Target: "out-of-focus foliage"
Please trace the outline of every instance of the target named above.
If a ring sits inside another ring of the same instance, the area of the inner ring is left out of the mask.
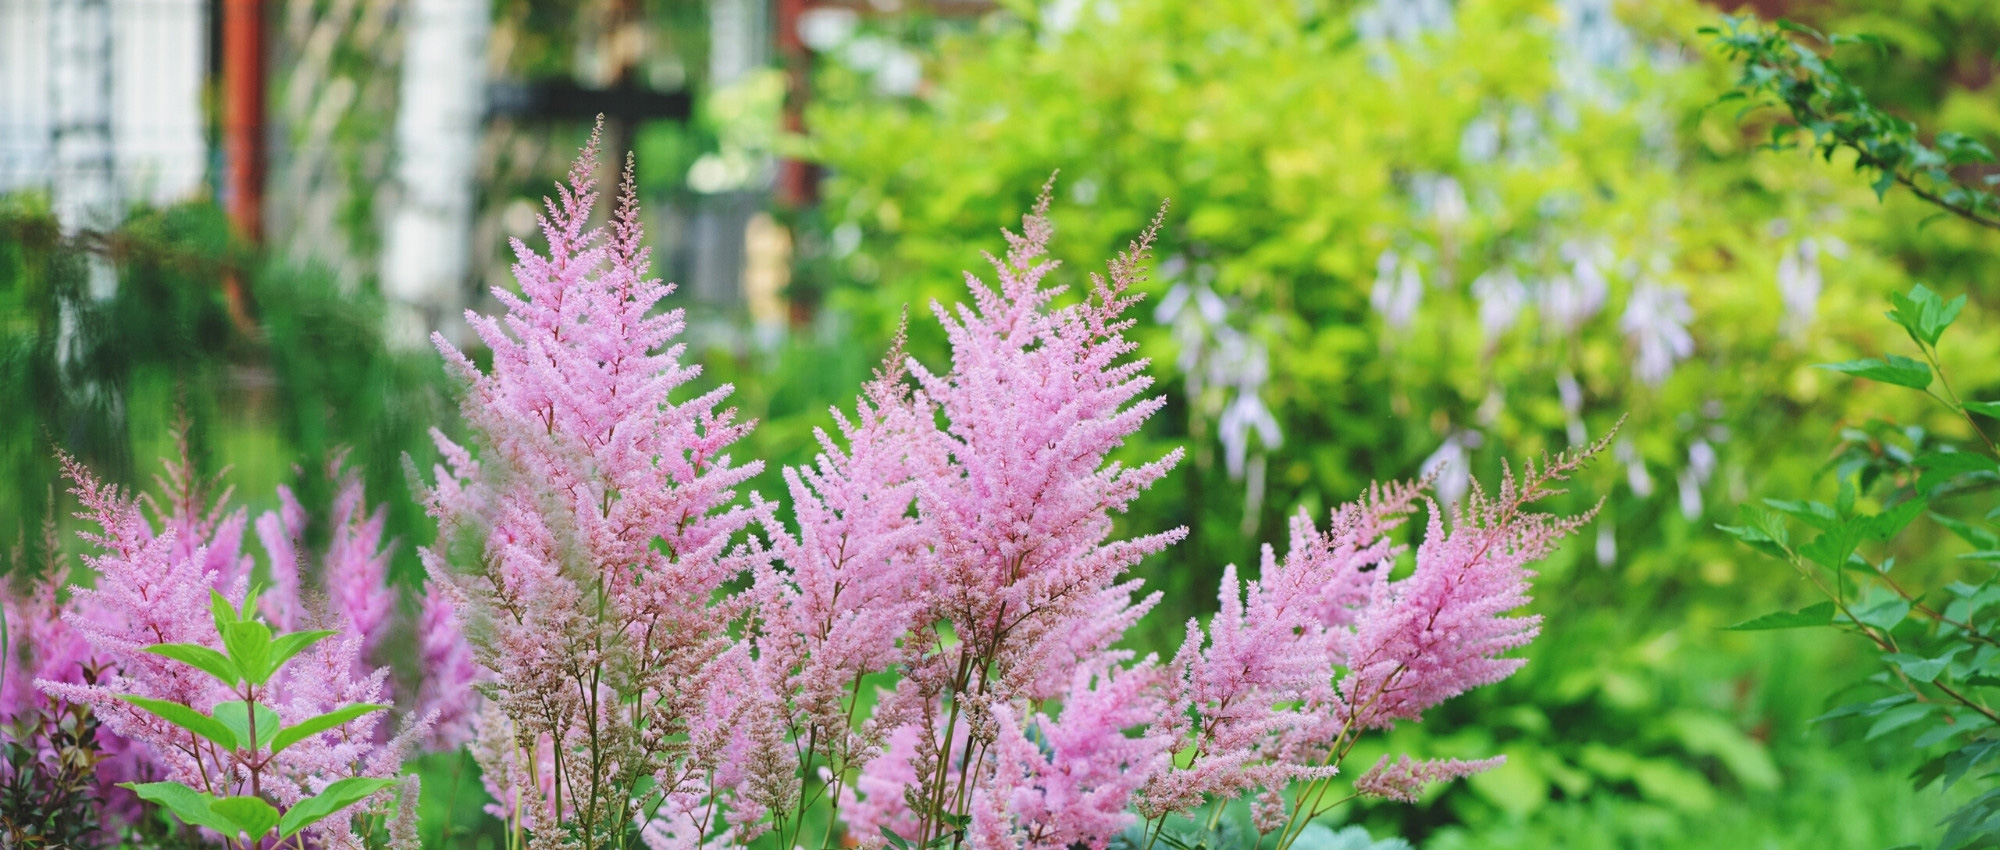
[[[268,492],[278,483],[291,485],[308,509],[322,513],[334,484],[319,473],[336,451],[346,448],[365,473],[370,499],[391,505],[387,535],[398,540],[394,573],[408,580],[420,575],[413,548],[429,538],[429,523],[407,489],[402,457],[408,451],[421,463],[430,456],[428,428],[443,421],[442,372],[426,351],[392,351],[384,343],[379,299],[341,284],[322,271],[261,262],[232,237],[221,211],[203,203],[137,213],[115,232],[65,235],[46,211],[19,197],[0,210],[0,402],[10,414],[0,418],[0,512],[9,525],[0,534],[16,541],[40,524],[60,481],[54,451],[69,451],[117,482],[141,485],[153,458],[172,454],[173,424],[185,417],[191,458],[203,474],[232,466],[231,480],[248,492]],[[116,293],[100,300],[85,291],[92,263],[108,265],[118,277]],[[226,289],[234,285],[250,295],[247,315],[233,315]],[[318,546],[326,529],[307,529],[307,543]]]
[[[1578,443],[1630,414],[1616,457],[1578,490],[1609,495],[1594,543],[1560,552],[1539,587],[1549,631],[1522,676],[1443,716],[1439,729],[1480,729],[1438,750],[1519,752],[1505,767],[1392,824],[1413,839],[1453,820],[1476,825],[1587,822],[1603,811],[1633,811],[1632,842],[1705,824],[1755,821],[1746,806],[1853,826],[1844,842],[1905,839],[1922,819],[1855,824],[1835,800],[1864,806],[1880,788],[1824,788],[1799,777],[1826,764],[1830,735],[1811,726],[1847,657],[1838,649],[1786,656],[1720,630],[1758,603],[1793,604],[1802,588],[1741,570],[1709,507],[1811,481],[1840,422],[1870,418],[1878,397],[1811,368],[1872,335],[1876,303],[1965,233],[1956,221],[1914,234],[1915,216],[1881,215],[1876,197],[1801,156],[1761,156],[1728,107],[1710,108],[1736,75],[1695,32],[1715,18],[1695,5],[1479,0],[1451,3],[1016,4],[953,35],[926,28],[925,81],[914,96],[891,95],[836,48],[823,60],[808,144],[829,170],[822,256],[830,309],[852,343],[884,345],[900,311],[950,297],[975,245],[1020,212],[1050,172],[1060,167],[1057,256],[1099,257],[1123,244],[1166,196],[1173,200],[1151,293],[1158,323],[1144,342],[1172,402],[1136,455],[1185,440],[1192,459],[1127,519],[1137,531],[1187,524],[1193,532],[1146,576],[1184,616],[1213,607],[1203,588],[1226,562],[1247,563],[1280,526],[1280,505],[1332,505],[1372,477],[1409,476],[1442,463],[1445,486],[1510,454]],[[1898,749],[1852,746],[1839,751],[1855,771],[1898,770]],[[1990,360],[1998,339],[1967,340],[1965,357]],[[1422,730],[1403,730],[1399,748],[1423,752]],[[1986,261],[1946,248],[1958,269]],[[1783,837],[1795,824],[1748,830]]]

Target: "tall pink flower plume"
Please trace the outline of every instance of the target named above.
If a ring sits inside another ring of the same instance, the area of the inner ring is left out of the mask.
[[[944,814],[970,813],[974,792],[988,782],[1000,761],[997,711],[1010,712],[1018,701],[1063,699],[1077,670],[1109,675],[1125,656],[1111,653],[1111,646],[1154,599],[1131,601],[1135,585],[1119,583],[1126,570],[1185,535],[1184,528],[1113,541],[1111,518],[1175,465],[1181,452],[1133,468],[1106,460],[1164,401],[1144,395],[1151,383],[1123,332],[1158,220],[1074,306],[1052,306],[1063,287],[1042,285],[1056,264],[1046,259],[1050,228],[1047,187],[1003,260],[989,257],[997,273],[997,288],[966,276],[973,302],[954,311],[932,304],[952,347],[952,369],[942,374],[912,361],[920,408],[940,414],[945,426],[914,433],[922,457],[943,459],[912,469],[922,536],[923,625],[948,624],[952,641],[908,640],[903,650],[906,683],[884,699],[874,720],[898,726],[890,740],[915,742],[916,789],[893,799],[866,796],[871,820],[911,821],[899,808],[918,798],[916,842],[941,834]],[[861,777],[873,784],[880,772],[865,767]]]
[[[1356,791],[1363,795],[1415,804],[1426,785],[1454,780],[1493,769],[1504,763],[1504,756],[1472,761],[1453,759],[1414,761],[1404,754],[1393,761],[1385,754],[1376,764],[1355,781]]]
[[[505,317],[467,316],[493,358],[484,371],[440,336],[435,343],[467,387],[460,407],[478,453],[437,436],[445,461],[426,500],[441,526],[439,547],[425,556],[435,580],[453,583],[466,602],[457,612],[476,638],[477,659],[492,672],[491,691],[518,740],[555,742],[554,792],[564,800],[564,829],[581,838],[622,829],[649,803],[621,793],[650,778],[657,796],[682,793],[721,753],[682,746],[677,738],[702,711],[712,665],[730,643],[725,624],[740,605],[708,605],[726,581],[756,568],[767,557],[760,548],[734,544],[733,537],[770,516],[767,505],[737,506],[735,490],[761,469],[761,463],[734,464],[726,451],[749,427],[720,406],[731,390],[727,386],[684,400],[670,397],[699,372],[681,361],[682,311],[653,312],[671,288],[650,277],[629,165],[620,201],[606,229],[586,226],[595,202],[596,144],[593,139],[547,207],[545,257],[516,242],[518,292],[495,289]],[[469,574],[452,574],[444,554],[455,539],[480,552]]]
[[[977,850],[1055,849],[1083,846],[1104,850],[1110,838],[1137,820],[1128,810],[1131,796],[1147,778],[1168,766],[1171,756],[1165,741],[1149,736],[1127,736],[1126,730],[1145,725],[1165,709],[1157,691],[1159,668],[1143,667],[1127,672],[1098,674],[1080,669],[1066,695],[1058,720],[1040,712],[1024,721],[1009,705],[996,707],[995,769],[992,781],[974,794],[970,841]]]

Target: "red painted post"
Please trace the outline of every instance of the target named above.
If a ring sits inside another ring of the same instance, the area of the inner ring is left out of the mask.
[[[229,215],[241,235],[254,242],[262,240],[262,207],[265,175],[266,87],[264,0],[221,0],[223,18],[224,142],[226,169],[224,196]]]

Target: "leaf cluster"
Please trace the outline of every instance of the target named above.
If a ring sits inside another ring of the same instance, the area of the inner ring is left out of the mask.
[[[97,767],[105,758],[98,739],[99,722],[87,704],[59,702],[26,707],[0,727],[0,846],[30,850],[92,847],[103,843],[101,807],[96,779]],[[86,681],[95,681],[97,671],[85,670]]]
[[[1874,35],[1825,35],[1811,28],[1782,19],[1766,29],[1752,16],[1724,18],[1724,26],[1703,28],[1727,57],[1744,67],[1735,88],[1720,100],[1757,100],[1744,111],[1775,102],[1788,110],[1793,122],[1772,125],[1768,147],[1775,149],[1795,147],[1800,134],[1809,135],[1811,148],[1828,161],[1842,149],[1854,153],[1856,170],[1873,175],[1872,186],[1879,199],[1898,183],[1948,213],[1984,226],[2000,228],[2000,196],[1992,188],[2000,182],[2000,175],[1990,175],[1971,185],[1961,182],[1953,172],[1965,166],[1990,165],[1998,161],[1990,147],[1964,133],[1942,132],[1926,143],[1913,123],[1884,110],[1806,40],[1833,48],[1857,43],[1886,51],[1886,42]]]
[[[1914,734],[1908,746],[1927,755],[1913,777],[1918,789],[1939,782],[1947,791],[1969,776],[1996,786],[1957,808],[1946,820],[1940,847],[1989,846],[2000,829],[2000,731],[2000,713],[1993,704],[2000,691],[2000,524],[2000,508],[1975,517],[1961,516],[1963,501],[1950,496],[2000,483],[2000,458],[1977,417],[2000,415],[2000,403],[1962,400],[1951,390],[1936,345],[1964,308],[1964,296],[1948,300],[1919,284],[1906,294],[1893,296],[1888,318],[1906,331],[1923,360],[1895,355],[1826,365],[1834,371],[1917,390],[1964,417],[1983,445],[1969,449],[1936,442],[1919,429],[1905,430],[1901,444],[1855,429],[1833,461],[1840,485],[1834,503],[1766,498],[1761,508],[1744,506],[1740,524],[1717,526],[1751,548],[1789,564],[1827,598],[1800,610],[1769,613],[1731,627],[1746,631],[1826,627],[1861,637],[1875,646],[1881,664],[1869,680],[1887,695],[1834,708],[1817,720],[1853,718],[1868,722],[1865,739]],[[1933,588],[1912,587],[1889,552],[1917,519],[1926,516],[1973,548],[1957,557],[1973,565],[1974,575]],[[1881,507],[1863,508],[1864,497],[1872,497]]]
[[[205,713],[189,705],[132,695],[120,695],[127,702],[213,745],[233,765],[238,765],[253,778],[249,794],[218,793],[222,788],[202,790],[177,782],[122,783],[141,798],[161,806],[185,824],[212,829],[232,840],[247,840],[246,846],[256,846],[273,834],[281,842],[395,784],[393,778],[345,777],[282,812],[258,793],[254,778],[279,754],[296,744],[388,706],[360,702],[285,727],[276,711],[256,699],[275,674],[290,660],[335,632],[305,631],[277,635],[253,616],[258,592],[253,586],[239,612],[219,592],[211,591],[212,617],[223,651],[195,644],[157,644],[146,650],[194,667],[240,693],[244,699],[222,702]]]

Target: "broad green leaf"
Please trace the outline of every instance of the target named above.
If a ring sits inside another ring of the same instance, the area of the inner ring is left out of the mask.
[[[247,680],[256,685],[265,684],[273,671],[270,662],[272,655],[272,637],[269,628],[259,621],[244,620],[222,627],[221,636],[230,657]]]
[[[1884,660],[1897,666],[1904,674],[1913,680],[1930,684],[1948,667],[1953,657],[1966,648],[1960,645],[1940,656],[1933,658],[1927,658],[1906,653],[1894,653],[1883,655]]]
[[[1768,506],[1802,521],[1815,528],[1823,531],[1833,528],[1838,522],[1838,518],[1832,507],[1820,502],[1810,502],[1791,500],[1765,499],[1764,503]]]
[[[347,706],[300,722],[285,728],[272,740],[271,749],[273,754],[280,752],[312,735],[330,730],[366,714],[387,709],[386,705],[360,703]]]
[[[1773,630],[1825,626],[1831,625],[1836,608],[1834,602],[1828,601],[1809,606],[1796,612],[1775,612],[1727,627],[1727,630],[1746,631]]]
[[[887,841],[899,850],[909,850],[909,842],[896,833],[887,824],[880,827],[882,833]]]
[[[1866,358],[1830,364],[1818,364],[1818,367],[1876,381],[1918,389],[1926,389],[1932,380],[1931,370],[1925,363],[1909,358],[1892,354],[1883,359]]]
[[[1918,702],[1895,707],[1883,713],[1870,728],[1865,736],[1865,740],[1873,740],[1922,719],[1932,713],[1936,708],[1935,704]]]
[[[238,684],[242,678],[234,663],[221,653],[208,647],[192,644],[158,644],[144,648],[147,652],[163,656],[195,667],[231,686]]]
[[[352,777],[334,782],[319,794],[301,801],[284,814],[279,823],[280,838],[287,838],[307,827],[365,799],[372,794],[396,784],[396,779]]]
[[[226,725],[214,718],[181,704],[131,695],[117,695],[123,700],[151,713],[172,724],[207,739],[228,750],[238,750],[238,742],[234,734]]]
[[[257,797],[249,796],[232,796],[213,801],[210,805],[211,811],[235,823],[243,833],[254,839],[267,835],[280,819],[280,813],[267,802]]]
[[[1798,548],[1798,553],[1810,561],[1831,570],[1837,570],[1846,565],[1860,543],[1862,533],[1861,522],[1849,522],[1830,529]]]
[[[274,672],[282,668],[284,664],[303,651],[327,637],[333,635],[335,631],[307,631],[289,633],[278,637],[273,641],[270,659],[270,664]]]
[[[233,835],[238,827],[233,821],[212,811],[210,796],[180,783],[173,782],[129,783],[119,785],[132,791],[142,799],[164,807],[183,823],[209,828],[226,835]]]
[[[239,700],[217,704],[212,713],[215,718],[230,728],[240,742],[251,742],[250,715],[247,703]],[[278,714],[268,706],[260,703],[256,706],[255,748],[262,749],[268,747],[279,732],[282,722]]]
[[[1916,284],[1908,295],[1891,295],[1891,301],[1895,308],[1887,314],[1890,319],[1905,328],[1912,338],[1922,344],[1935,345],[1944,330],[1954,322],[1966,303],[1966,298],[1962,295],[1947,303],[1936,293],[1921,284]]]
[[[1782,559],[1786,557],[1785,551],[1765,532],[1757,528],[1749,526],[1733,526],[1717,524],[1715,528],[1728,534],[1759,552],[1772,557]]]

